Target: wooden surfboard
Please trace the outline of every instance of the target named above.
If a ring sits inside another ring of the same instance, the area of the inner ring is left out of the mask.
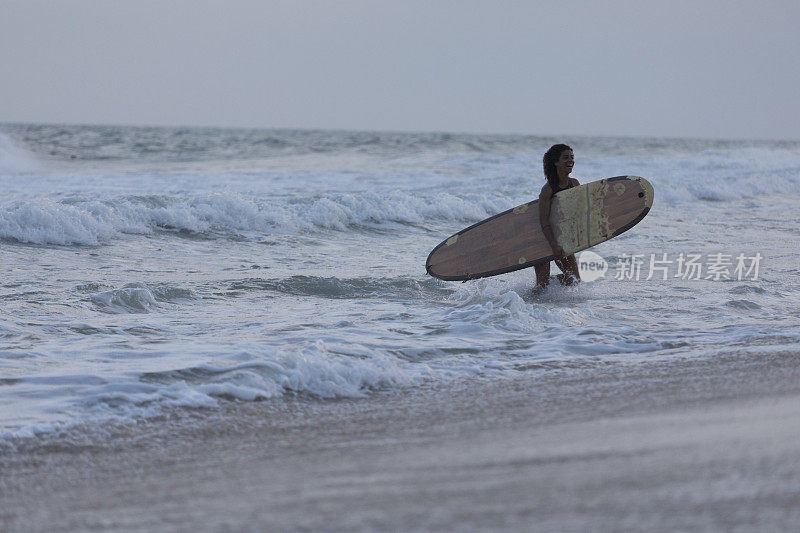
[[[541,229],[537,199],[494,216],[458,232],[442,242],[427,256],[426,269],[431,276],[448,281],[460,281],[497,275],[533,266],[553,260],[552,250]],[[552,198],[550,221],[556,239],[567,255],[584,250],[625,232],[644,218],[652,206],[654,190],[651,184],[643,178],[634,176],[618,176],[585,184],[558,192]]]

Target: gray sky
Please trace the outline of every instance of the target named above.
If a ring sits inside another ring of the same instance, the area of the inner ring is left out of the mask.
[[[0,0],[0,122],[18,122],[186,125],[558,134],[589,134],[740,138],[800,139],[800,3],[795,0],[585,1],[290,0],[150,1]]]

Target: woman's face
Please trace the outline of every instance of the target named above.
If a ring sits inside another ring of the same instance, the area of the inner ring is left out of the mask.
[[[555,163],[555,166],[558,172],[559,176],[569,176],[574,165],[574,155],[573,151],[568,149],[563,151],[560,155],[558,159]]]

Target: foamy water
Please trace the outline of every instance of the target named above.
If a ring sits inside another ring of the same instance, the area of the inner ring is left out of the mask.
[[[413,134],[117,128],[7,125],[0,127],[0,442],[4,450],[41,439],[66,438],[65,429],[102,433],[103,424],[156,417],[167,409],[193,409],[212,414],[220,400],[275,401],[296,393],[321,401],[345,397],[368,397],[378,391],[393,394],[423,384],[446,387],[450,380],[494,377],[567,364],[593,365],[607,358],[706,356],[731,350],[784,350],[800,343],[800,288],[797,246],[800,239],[800,143]],[[564,140],[575,148],[575,176],[583,182],[623,174],[645,176],[655,187],[654,209],[634,230],[592,249],[611,264],[605,279],[568,288],[555,286],[534,299],[532,270],[462,284],[441,282],[425,275],[424,258],[442,239],[465,226],[536,197],[541,186],[541,155],[550,144]],[[618,262],[629,256],[695,254],[763,255],[756,279],[686,279],[674,276],[644,280],[614,278]]]

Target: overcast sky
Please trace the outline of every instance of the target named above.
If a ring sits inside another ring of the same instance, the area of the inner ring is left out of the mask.
[[[553,134],[587,134],[735,138],[800,139],[800,3],[795,0],[585,1],[290,0],[154,1],[0,0],[0,122],[16,122],[184,125]]]

